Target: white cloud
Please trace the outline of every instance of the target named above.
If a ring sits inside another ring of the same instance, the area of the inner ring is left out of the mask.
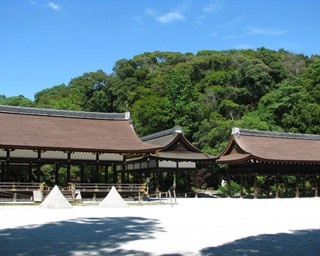
[[[167,13],[163,15],[159,15],[156,10],[152,9],[146,9],[145,11],[146,13],[157,21],[163,24],[166,24],[177,21],[181,21],[185,20],[185,17],[178,11],[172,11]]]
[[[210,4],[203,8],[203,11],[207,13],[215,13],[219,11],[223,8],[222,2],[220,0],[216,0],[216,1],[210,3]]]
[[[60,9],[60,7],[56,4],[52,2],[49,2],[48,5],[49,7],[56,11],[59,11]]]
[[[271,28],[264,28],[252,27],[248,27],[248,34],[251,35],[258,35],[269,36],[278,35],[282,35],[286,33],[287,32],[283,30],[279,30]]]
[[[185,19],[183,15],[178,12],[170,12],[166,14],[158,17],[157,19],[159,22],[164,24],[169,23],[176,21],[181,21]]]
[[[232,39],[232,40],[245,37],[248,35],[246,34],[230,34],[228,35],[222,36],[222,38],[227,40]]]
[[[226,39],[230,39],[234,40],[235,39],[253,36],[276,36],[286,34],[286,31],[284,30],[278,30],[270,28],[263,28],[251,27],[247,27],[243,33],[236,34],[232,34],[226,35],[221,38]]]

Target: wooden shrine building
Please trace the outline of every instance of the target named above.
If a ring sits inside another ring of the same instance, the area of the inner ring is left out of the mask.
[[[117,171],[121,171],[124,167],[127,173],[143,172],[146,177],[150,178],[151,175],[154,179],[153,183],[155,186],[160,185],[161,189],[166,189],[159,182],[158,178],[160,172],[166,172],[177,177],[174,178],[178,179],[180,178],[176,176],[187,175],[187,172],[195,171],[203,166],[207,167],[214,164],[217,158],[217,157],[202,152],[190,143],[185,136],[181,127],[177,126],[170,129],[148,135],[141,138],[143,142],[154,145],[154,146],[159,148],[157,151],[146,156],[129,159],[124,166],[118,166]]]
[[[312,184],[314,191],[314,195],[318,197],[318,191],[320,171],[320,136],[318,135],[270,132],[233,128],[231,137],[227,146],[220,156],[216,163],[228,165],[224,172],[228,184],[231,178],[237,177],[240,181],[240,195],[242,196],[244,181],[250,186],[248,183],[253,182],[254,192],[254,197],[257,197],[262,188],[258,188],[257,176],[264,176],[272,180],[275,185],[275,197],[279,197],[280,190],[279,183],[282,178],[283,187],[287,181],[283,178],[290,176],[294,176],[296,184],[295,187],[296,198],[299,196],[299,190],[303,189],[304,181],[307,177]]]
[[[107,170],[111,167],[114,172],[114,178],[113,182],[118,182],[115,168],[116,164],[124,164],[128,158],[146,156],[152,153],[155,153],[159,146],[143,142],[138,138],[132,126],[129,113],[98,113],[70,111],[4,106],[0,106],[0,182],[41,182],[41,167],[46,164],[51,164],[55,167],[52,174],[54,179],[55,184],[59,184],[59,167],[62,165],[66,166],[66,182],[70,182],[70,169],[72,165],[76,165],[80,167],[80,176],[78,182],[86,182],[84,172],[84,166],[89,165],[93,165],[96,170],[96,176],[103,170]],[[90,182],[96,182],[98,179],[97,179]]]

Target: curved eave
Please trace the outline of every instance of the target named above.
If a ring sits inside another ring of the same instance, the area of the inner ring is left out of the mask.
[[[250,160],[251,158],[252,160],[252,155],[250,154],[231,154],[229,155],[221,156],[217,161],[217,163],[227,163],[225,164],[234,163],[238,163]]]
[[[217,161],[217,163],[232,164],[242,163],[245,162],[249,162],[257,164],[261,163],[276,164],[320,164],[320,160],[316,160],[294,159],[296,160],[288,159],[268,159],[257,156],[255,156],[251,154],[229,154],[231,155],[227,155],[220,157]]]
[[[268,159],[256,156],[255,156],[251,159],[256,163],[269,163],[273,164],[274,163],[291,164],[320,164],[320,160],[308,159],[293,159],[295,160],[289,159],[277,159],[279,158]]]

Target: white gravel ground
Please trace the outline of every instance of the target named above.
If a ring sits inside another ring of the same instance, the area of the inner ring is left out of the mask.
[[[146,205],[140,206],[132,205],[128,208],[103,208],[96,206],[75,206],[70,209],[42,209],[37,206],[14,206],[0,205],[0,255],[215,255],[239,255],[243,256],[270,255],[313,255],[320,255],[320,198],[292,199],[243,199],[179,198],[173,208],[170,204],[162,205]]]

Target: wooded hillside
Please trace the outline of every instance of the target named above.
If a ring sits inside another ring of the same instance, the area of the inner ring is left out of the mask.
[[[72,79],[67,85],[63,84],[54,86],[36,93],[34,102],[22,96],[10,97],[0,96],[0,104],[6,105],[75,110],[107,112],[119,112],[130,111],[136,132],[141,136],[173,127],[178,124],[183,127],[188,139],[198,147],[206,152],[217,155],[221,152],[228,140],[231,131],[231,127],[236,126],[243,128],[264,130],[320,134],[320,57],[317,55],[309,57],[301,54],[294,54],[283,50],[275,51],[264,48],[260,48],[256,50],[200,51],[196,54],[172,52],[151,52],[138,55],[129,60],[123,59],[116,62],[112,74],[107,74],[101,70],[85,73],[81,76]]]

